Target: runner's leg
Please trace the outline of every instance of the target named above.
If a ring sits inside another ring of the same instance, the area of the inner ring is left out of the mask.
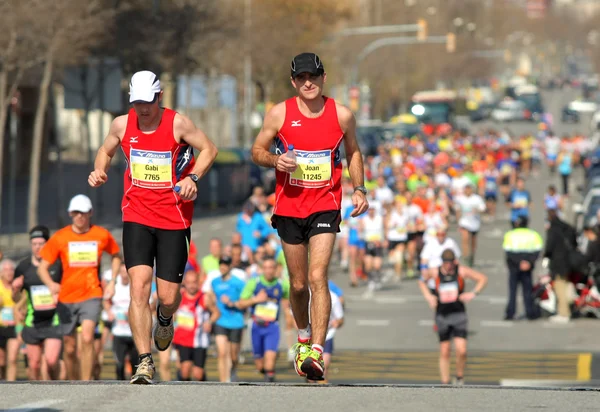
[[[40,380],[41,376],[42,352],[42,344],[27,344],[26,349],[28,360],[28,367],[27,374],[29,380],[34,381]]]
[[[47,368],[47,372],[50,379],[54,380],[58,380],[60,377],[60,367],[61,363],[60,358],[62,346],[62,342],[60,339],[51,338],[44,340],[44,357]]]
[[[440,357],[439,361],[441,384],[450,384],[450,362],[451,348],[451,344],[450,340],[440,342]]]
[[[150,341],[152,326],[152,314],[149,303],[151,291],[153,271],[152,267],[143,265],[139,265],[128,269],[131,283],[130,290],[131,300],[129,310],[129,320],[134,340],[139,354],[151,354],[151,349]]]
[[[299,333],[299,337],[303,339],[310,339],[311,333],[309,326],[309,313],[308,309],[309,303],[308,274],[308,249],[306,244],[288,244],[282,240],[282,245],[288,267],[290,282],[290,302],[293,314]]]
[[[322,353],[326,337],[331,309],[331,298],[328,285],[328,269],[336,237],[335,233],[321,233],[310,238],[309,243],[311,257],[308,275],[308,279],[312,294],[311,302],[312,344],[320,345]]]
[[[467,339],[460,337],[454,337],[454,344],[456,355],[456,377],[459,379],[464,378],[464,374],[467,358]]]

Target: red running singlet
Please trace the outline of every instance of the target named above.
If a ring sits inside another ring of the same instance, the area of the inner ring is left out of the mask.
[[[206,348],[210,345],[209,335],[203,329],[203,325],[209,318],[209,312],[205,310],[205,295],[200,291],[193,296],[189,296],[186,292],[182,294],[182,299],[179,307],[175,315],[175,326],[173,344],[189,348]]]
[[[194,203],[190,201],[184,202],[173,190],[175,184],[190,172],[195,162],[193,148],[186,143],[178,144],[175,139],[173,129],[175,111],[165,108],[158,128],[153,133],[144,133],[139,129],[137,116],[134,109],[129,110],[127,125],[121,146],[127,161],[127,169],[124,175],[124,195],[122,201],[123,221],[136,223],[159,229],[180,230],[190,227],[193,215]]]
[[[284,123],[275,139],[276,153],[285,153],[290,145],[294,145],[298,166],[294,173],[276,171],[276,201],[273,214],[277,215],[298,218],[305,218],[317,212],[340,210],[341,206],[342,190],[341,186],[342,166],[339,148],[344,134],[338,120],[335,100],[324,96],[325,106],[322,115],[316,118],[309,118],[300,113],[296,97],[286,100],[286,113]]]

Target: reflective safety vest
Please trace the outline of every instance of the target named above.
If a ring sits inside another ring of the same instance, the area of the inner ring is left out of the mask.
[[[505,252],[528,253],[538,252],[542,250],[543,246],[543,238],[535,231],[528,228],[517,228],[511,230],[504,235],[503,248]]]

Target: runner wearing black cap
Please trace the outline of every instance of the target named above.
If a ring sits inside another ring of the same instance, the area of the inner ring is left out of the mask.
[[[36,226],[29,231],[30,239],[31,254],[24,258],[17,266],[15,270],[15,278],[13,282],[13,297],[15,302],[21,302],[22,298],[26,300],[27,310],[24,327],[22,333],[22,339],[27,344],[28,380],[41,380],[41,366],[45,361],[49,378],[55,380],[59,378],[60,364],[60,355],[62,344],[62,331],[59,325],[59,321],[55,302],[51,292],[38,276],[37,269],[41,260],[40,251],[50,236],[49,228],[43,226]],[[53,281],[59,283],[62,275],[62,267],[61,260],[59,259],[48,269]]]
[[[295,346],[295,368],[297,373],[312,380],[321,380],[324,372],[323,352],[331,308],[331,301],[328,285],[327,272],[341,219],[340,213],[342,198],[341,178],[343,169],[340,148],[343,141],[354,191],[352,198],[354,209],[352,218],[367,211],[368,205],[364,183],[364,170],[362,157],[355,134],[356,121],[350,109],[323,95],[323,87],[327,77],[322,61],[315,53],[303,53],[294,57],[291,63],[291,83],[298,95],[274,106],[266,116],[261,130],[252,148],[252,160],[260,166],[276,168],[276,201],[272,223],[281,238],[290,278],[290,300],[296,323],[299,329],[298,342]],[[309,284],[312,295],[309,324]],[[275,154],[269,152],[274,142],[276,147]]]
[[[435,290],[433,294],[427,285],[430,276],[429,271],[419,282],[419,286],[430,307],[436,312],[436,323],[440,344],[440,356],[439,365],[442,384],[450,384],[450,364],[451,340],[454,341],[456,356],[456,383],[461,386],[464,382],[464,374],[467,356],[467,346],[468,322],[465,305],[483,290],[487,283],[487,276],[466,266],[459,266],[457,257],[452,249],[445,249],[442,254],[442,263],[435,278]],[[476,283],[475,288],[470,292],[465,291],[465,282],[468,278]]]

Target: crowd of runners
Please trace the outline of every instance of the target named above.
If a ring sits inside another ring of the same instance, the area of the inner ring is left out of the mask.
[[[250,347],[257,371],[268,381],[276,381],[275,364],[281,353],[307,381],[327,381],[336,331],[343,326],[345,304],[340,277],[332,281],[327,272],[331,261],[340,263],[352,288],[364,286],[367,299],[388,283],[417,278],[424,297],[436,313],[436,328],[442,347],[442,381],[449,384],[449,339],[454,338],[458,357],[457,382],[462,382],[461,357],[466,350],[466,303],[483,290],[488,278],[477,270],[477,236],[485,223],[504,218],[496,215],[496,204],[503,202],[511,209],[506,230],[529,218],[535,201],[559,212],[570,190],[569,179],[585,148],[583,136],[554,136],[545,126],[523,137],[488,130],[470,134],[461,132],[427,136],[397,136],[380,146],[376,156],[363,157],[358,149],[354,118],[348,109],[322,96],[324,66],[316,54],[301,54],[293,60],[290,74],[299,96],[275,106],[267,116],[251,154],[255,163],[277,169],[277,188],[271,195],[258,186],[240,212],[234,234],[198,234],[212,237],[207,250],[197,251],[190,232],[197,181],[207,173],[216,155],[216,147],[186,117],[158,106],[163,92],[153,72],[137,72],[130,84],[131,112],[115,119],[88,181],[93,188],[106,182],[108,166],[121,145],[129,163],[122,207],[124,216],[123,239],[121,246],[106,229],[92,224],[93,204],[85,195],[75,195],[68,208],[73,223],[51,235],[47,227],[37,226],[30,230],[31,253],[17,264],[7,258],[1,261],[0,304],[0,379],[15,380],[18,356],[25,355],[28,379],[100,379],[105,347],[111,347],[116,363],[115,378],[136,383],[152,383],[155,378],[154,354],[159,356],[159,379],[236,381],[241,349]],[[524,181],[545,167],[562,176],[562,188],[549,187],[546,199],[532,199]],[[206,376],[206,362],[211,355],[217,358],[218,376]],[[448,238],[448,228],[456,223],[461,239]],[[100,270],[103,254],[110,260],[110,269]],[[465,291],[465,278],[476,282],[472,292]],[[340,157],[340,144],[345,145],[346,159]],[[194,159],[192,147],[201,153]]]

